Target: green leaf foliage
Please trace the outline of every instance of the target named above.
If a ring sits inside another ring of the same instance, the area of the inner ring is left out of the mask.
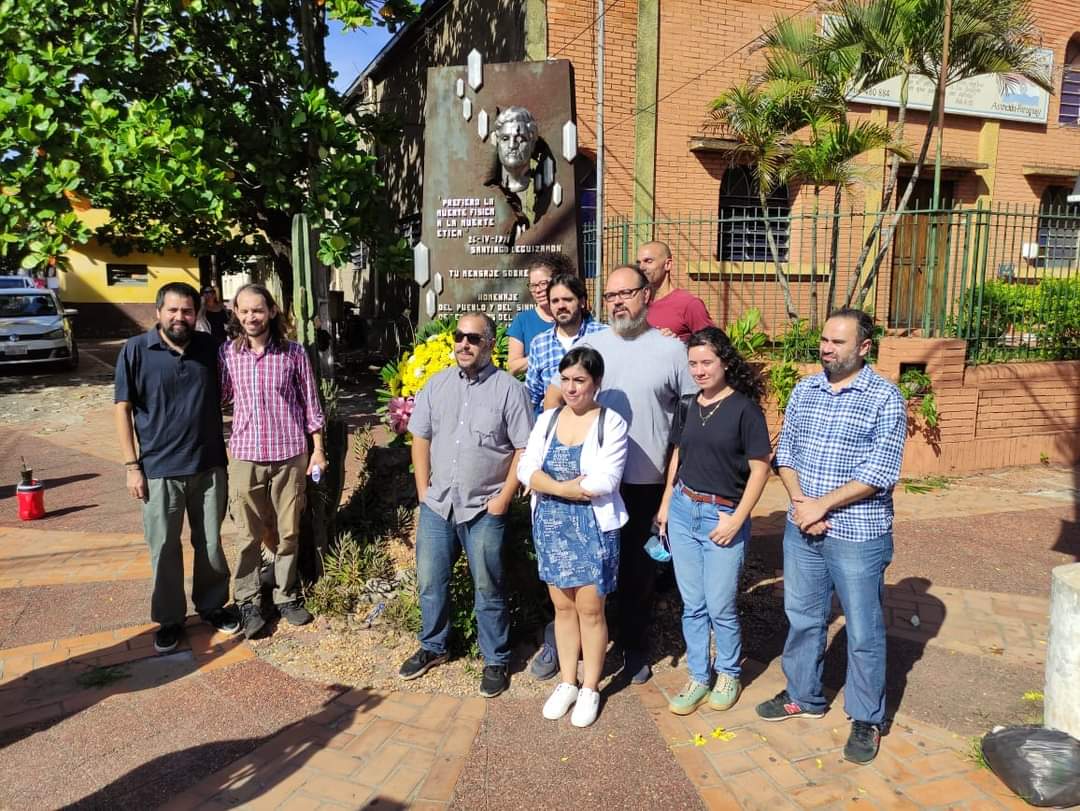
[[[198,253],[260,250],[288,260],[291,215],[304,212],[320,235],[319,258],[331,265],[345,260],[350,246],[364,240],[378,252],[396,243],[369,145],[394,129],[366,114],[351,112],[331,85],[334,75],[324,58],[328,16],[350,27],[375,23],[396,28],[416,11],[408,0],[262,0],[54,0],[45,12],[36,0],[0,0],[0,190],[0,233],[16,237],[0,241],[0,254],[24,256],[25,267],[38,265],[92,236],[72,210],[76,202],[110,210],[112,220],[95,234],[123,250],[159,251],[179,247]]]

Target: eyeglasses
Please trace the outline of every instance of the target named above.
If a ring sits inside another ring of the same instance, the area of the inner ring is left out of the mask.
[[[468,333],[458,330],[453,332],[453,338],[455,343],[459,343],[466,341],[473,346],[479,346],[485,340],[485,336],[481,334],[469,332]]]
[[[543,290],[547,289],[550,285],[550,280],[546,280],[538,283],[529,283],[527,287],[531,290]]]
[[[603,292],[602,297],[605,302],[623,301],[627,301],[634,297],[635,294],[644,289],[644,286],[635,288],[627,288],[615,291]]]

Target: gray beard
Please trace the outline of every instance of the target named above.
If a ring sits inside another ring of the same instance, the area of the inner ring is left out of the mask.
[[[638,316],[631,318],[612,318],[610,326],[617,335],[624,338],[631,338],[636,337],[648,329],[647,318],[647,310],[643,309]]]

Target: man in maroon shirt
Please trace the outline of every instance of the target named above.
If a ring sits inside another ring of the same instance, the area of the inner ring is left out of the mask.
[[[673,286],[670,280],[670,272],[673,266],[673,259],[669,246],[657,241],[644,244],[639,248],[637,260],[638,267],[645,275],[653,292],[648,309],[648,323],[665,335],[675,337],[686,343],[692,333],[705,327],[715,326],[703,302],[687,291]]]

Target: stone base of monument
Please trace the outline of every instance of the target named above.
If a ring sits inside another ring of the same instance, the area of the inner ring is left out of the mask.
[[[1047,727],[1063,731],[1080,740],[1080,562],[1056,567],[1052,571],[1052,581],[1050,601],[1050,617],[1044,698],[1044,722]]]

